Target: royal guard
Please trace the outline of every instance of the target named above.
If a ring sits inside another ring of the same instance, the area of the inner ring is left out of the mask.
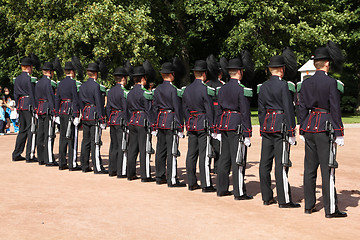
[[[221,154],[218,166],[217,183],[217,197],[225,196],[233,194],[228,190],[229,184],[229,177],[230,169],[232,169],[233,193],[235,200],[243,200],[252,199],[253,197],[247,194],[245,183],[245,174],[247,153],[247,149],[250,145],[250,138],[252,135],[252,129],[250,117],[250,104],[248,98],[252,97],[252,89],[246,88],[241,82],[244,75],[244,69],[248,72],[253,71],[253,64],[251,60],[251,56],[248,52],[243,51],[240,58],[231,59],[226,68],[230,76],[230,80],[219,90],[218,99],[221,112],[221,116],[216,118],[218,119],[217,127],[221,134],[221,139],[222,143],[221,150]]]
[[[101,78],[106,80],[107,72],[106,65],[102,62],[99,64],[95,63],[91,63],[88,65],[87,72],[89,79],[80,86],[79,96],[81,109],[82,113],[81,120],[83,128],[83,137],[80,156],[82,171],[87,172],[94,171],[89,167],[90,150],[91,152],[91,157],[95,175],[96,174],[107,174],[108,172],[103,166],[100,152],[100,148],[102,144],[101,139],[101,133],[106,127],[106,119],[104,104],[104,95],[100,89],[100,85],[97,81],[99,76],[99,71],[101,74]]]
[[[193,70],[195,78],[194,82],[187,86],[183,94],[182,100],[187,130],[188,132],[188,150],[186,160],[186,166],[188,181],[188,189],[192,191],[200,188],[197,182],[196,171],[196,163],[199,156],[200,179],[201,183],[202,192],[215,192],[216,190],[213,186],[210,173],[210,160],[213,156],[213,153],[211,145],[211,139],[210,135],[215,138],[214,127],[214,107],[212,98],[215,94],[214,90],[205,84],[207,67],[206,61],[202,60],[196,60]]]
[[[126,158],[127,138],[127,127],[128,119],[126,97],[127,99],[128,90],[124,88],[127,84],[127,76],[129,75],[124,68],[118,66],[113,74],[116,82],[116,85],[110,89],[108,93],[107,100],[106,110],[108,118],[108,124],[110,127],[110,140],[111,138],[109,153],[109,176],[117,176],[118,178],[122,178],[126,177],[126,169],[127,159],[124,159],[124,155]]]
[[[341,69],[344,59],[341,51],[334,42],[328,40],[327,47],[316,48],[313,58],[316,71],[314,75],[302,82],[298,89],[299,93],[299,108],[300,136],[305,142],[304,184],[305,202],[305,213],[308,215],[319,210],[315,208],[316,198],[316,184],[317,170],[320,164],[322,180],[322,191],[325,213],[325,218],[331,218],[346,217],[347,213],[339,211],[337,204],[337,198],[335,186],[335,170],[338,166],[336,159],[336,146],[344,146],[344,127],[341,119],[340,100],[340,92],[343,92],[343,84],[327,74],[332,66],[334,71]]]
[[[151,125],[153,121],[152,118],[152,104],[153,94],[144,87],[147,85],[147,74],[143,66],[136,66],[133,73],[134,86],[127,95],[127,106],[129,114],[129,121],[128,125],[129,131],[129,139],[127,171],[127,178],[129,181],[137,179],[136,172],[136,160],[139,153],[140,153],[140,173],[142,182],[152,182],[156,180],[151,177],[150,161],[150,157],[152,153],[151,140]]]
[[[269,80],[258,86],[259,90],[258,94],[258,112],[260,127],[260,133],[262,138],[261,157],[259,170],[262,199],[264,205],[268,205],[275,204],[278,200],[279,208],[299,208],[300,204],[292,202],[290,186],[288,179],[288,171],[291,166],[290,158],[290,145],[295,145],[295,130],[296,126],[293,100],[292,93],[295,89],[294,83],[286,80],[292,80],[296,77],[297,67],[296,57],[290,48],[286,48],[281,55],[271,57],[268,69],[271,75]],[[275,158],[275,173],[277,196],[277,201],[275,200],[271,186],[271,178],[270,174],[273,163],[273,158]]]
[[[175,79],[175,66],[170,62],[165,62],[162,66],[160,72],[164,82],[158,86],[154,92],[153,109],[156,119],[155,127],[157,131],[157,142],[155,163],[156,171],[156,184],[163,184],[167,183],[169,187],[186,187],[185,183],[179,181],[177,175],[177,163],[179,138],[184,137],[183,130],[183,115],[181,99],[181,89],[179,89],[172,83]]]
[[[26,162],[37,162],[37,159],[34,154],[35,152],[35,132],[37,131],[35,123],[36,122],[35,115],[36,104],[35,95],[35,86],[36,78],[31,76],[34,65],[38,70],[40,67],[40,60],[33,54],[29,57],[23,58],[20,64],[22,72],[19,76],[14,79],[14,99],[16,103],[16,108],[19,114],[19,132],[16,139],[16,143],[15,148],[12,154],[12,160],[17,161],[26,160]],[[21,156],[22,152],[23,152],[25,147],[26,142],[26,157]]]
[[[79,99],[75,77],[77,73],[80,80],[83,78],[83,72],[82,65],[77,57],[73,57],[71,62],[66,62],[64,69],[66,76],[64,79],[59,82],[55,99],[55,107],[57,116],[55,121],[60,125],[59,155],[59,169],[62,170],[68,169],[71,171],[78,171],[82,169],[77,162],[78,136],[78,126],[80,122],[79,116],[80,118]],[[68,153],[68,159],[65,157]]]

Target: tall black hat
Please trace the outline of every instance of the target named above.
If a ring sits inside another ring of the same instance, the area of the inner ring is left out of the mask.
[[[105,62],[103,58],[101,57],[99,57],[97,61],[97,63],[99,67],[99,71],[101,75],[101,79],[104,80],[106,80],[107,77],[109,72]]]
[[[56,73],[58,80],[62,80],[60,79],[62,78],[64,73],[62,68],[61,63],[58,57],[56,57],[53,63],[54,67],[54,69],[56,72]]]
[[[145,70],[143,66],[139,66],[135,67],[133,72],[133,76],[145,76],[146,74]]]
[[[327,43],[326,47],[321,47],[316,49],[314,54],[315,55],[311,58],[315,60],[326,59],[332,61],[332,67],[333,65],[335,71],[340,71],[342,68],[345,59],[342,53],[342,51],[333,41],[329,40]]]
[[[33,66],[33,62],[31,58],[29,57],[24,57],[21,61],[20,65],[25,66]]]
[[[229,59],[228,66],[225,68],[230,69],[244,69],[243,63],[241,59],[239,58],[235,58],[230,60]]]
[[[177,87],[182,87],[183,85],[183,79],[185,78],[187,71],[185,65],[180,59],[179,57],[175,57],[172,59],[172,63],[175,71],[175,78],[173,82]]]
[[[162,64],[162,69],[161,67],[160,73],[168,74],[176,72],[175,71],[173,64],[170,62],[166,62]]]
[[[217,81],[218,77],[218,75],[220,72],[221,71],[214,55],[212,54],[208,56],[206,60],[208,70],[207,79],[210,81]]]
[[[72,62],[66,62],[65,65],[64,70],[75,70],[74,66],[73,66]]]
[[[196,60],[195,62],[194,69],[193,67],[192,71],[202,72],[206,72],[207,70],[207,65],[206,61],[202,60]]]
[[[314,54],[315,55],[310,58],[314,60],[329,59],[330,61],[331,57],[330,54],[327,48],[325,47],[320,47],[316,49],[314,53]]]
[[[121,67],[117,67],[114,72],[113,75],[116,76],[128,76],[128,75],[127,71],[123,68]]]
[[[286,65],[285,66],[285,73],[284,78],[289,81],[291,81],[295,79],[297,74],[298,68],[297,64],[297,60],[296,56],[292,50],[288,47],[286,47],[283,51],[282,55],[284,59]]]
[[[153,67],[151,63],[147,60],[146,59],[143,63],[143,69],[144,67],[146,74],[148,83],[149,82],[155,82],[156,76],[156,72]]]
[[[85,70],[93,72],[98,72],[100,71],[99,66],[97,63],[89,63],[87,69]]]
[[[54,71],[54,67],[52,62],[45,62],[42,68],[42,70],[47,70]]]
[[[274,56],[270,58],[270,63],[266,66],[269,67],[273,68],[282,67],[286,65],[286,64],[283,56],[281,55],[278,55]]]
[[[220,60],[219,65],[220,63],[221,69],[221,70],[223,73],[223,79],[226,83],[230,77],[228,72],[226,68],[227,68],[228,64],[228,62],[226,58],[225,57],[221,57]]]
[[[255,65],[253,61],[252,60],[252,55],[246,50],[242,50],[244,51],[241,51],[240,57],[242,61],[243,66],[245,70],[244,75],[242,80],[251,80],[254,78],[255,74]]]

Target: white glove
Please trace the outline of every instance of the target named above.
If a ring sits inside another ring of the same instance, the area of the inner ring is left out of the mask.
[[[250,147],[251,146],[251,142],[250,137],[245,137],[244,142],[245,146]]]
[[[38,114],[35,114],[35,118],[38,119]]]
[[[77,117],[75,117],[73,121],[74,126],[78,126],[80,122],[80,119]]]
[[[183,132],[178,132],[177,134],[179,138],[184,138],[185,137]]]
[[[158,132],[158,130],[155,130],[150,133],[154,136],[157,136]]]
[[[217,133],[211,133],[211,137],[215,139],[216,139],[217,135]]]
[[[101,129],[105,129],[106,127],[106,123],[101,123],[100,126]]]
[[[216,140],[221,141],[221,134],[217,134],[216,138],[214,139],[218,139]]]
[[[19,119],[19,113],[16,114],[16,119]]]
[[[295,145],[296,143],[296,137],[289,137],[289,142],[291,145]]]
[[[55,122],[56,118],[57,117],[53,116],[51,118],[52,122]]]
[[[344,146],[344,137],[342,136],[337,136],[335,140],[335,143],[339,146]]]
[[[304,142],[305,142],[305,139],[303,135],[300,135],[300,139]]]
[[[58,115],[55,119],[55,123],[60,124],[60,117]]]

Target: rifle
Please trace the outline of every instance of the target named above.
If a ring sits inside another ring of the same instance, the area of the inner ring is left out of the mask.
[[[176,124],[176,120],[174,119],[171,124],[171,130],[173,134],[172,148],[171,151],[172,156],[175,157],[175,158],[180,156],[180,153],[178,149],[179,144],[178,131]]]
[[[36,115],[35,110],[33,107],[33,106],[30,105],[30,111],[32,116],[31,121],[31,133],[35,134],[37,131],[37,124],[38,122],[35,115]]]
[[[236,163],[240,166],[245,167],[246,163],[246,158],[245,160],[246,152],[246,147],[244,143],[245,138],[243,132],[244,132],[243,127],[240,123],[237,128],[238,141],[238,145],[236,157]]]
[[[328,166],[331,168],[338,168],[338,162],[337,164],[336,157],[337,145],[335,142],[335,132],[333,126],[330,121],[326,121],[325,124],[325,130],[328,132],[329,136],[330,147],[329,160]]]
[[[98,117],[97,112],[94,112],[95,128],[95,145],[97,146],[101,146],[102,144],[100,134],[101,136],[100,123]]]
[[[55,138],[55,130],[54,132],[55,125],[55,121],[54,123],[52,116],[53,118],[53,115],[50,109],[48,107],[47,109],[47,114],[49,117],[49,137],[53,139]]]
[[[289,137],[287,133],[287,127],[285,123],[286,122],[283,122],[281,128],[282,140],[283,146],[282,159],[282,163],[283,167],[292,167],[292,163],[290,160],[290,148]],[[296,141],[295,144],[296,146]]]
[[[150,166],[151,154],[154,154],[155,152],[152,147],[152,143],[151,128],[149,124],[149,122],[145,117],[144,122],[144,126],[146,133],[146,149],[145,147],[146,153],[146,172],[147,178],[150,178]]]
[[[211,185],[210,172],[210,160],[211,158],[215,158],[215,153],[211,144],[211,132],[208,120],[206,118],[204,121],[204,128],[206,135],[206,145],[205,164],[205,173],[206,185],[207,187]]]
[[[73,110],[74,109],[70,108],[68,110],[69,120],[68,118],[68,123],[66,131],[66,138],[71,139],[73,137],[72,133],[73,117]]]
[[[121,149],[123,152],[122,172],[121,175],[126,175],[126,168],[127,160],[128,142],[128,136],[126,123],[125,119],[121,118],[120,121],[120,126],[122,130],[122,136]]]

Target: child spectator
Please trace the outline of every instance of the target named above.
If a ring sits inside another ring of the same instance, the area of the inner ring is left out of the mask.
[[[18,120],[18,116],[16,108],[16,104],[14,100],[11,100],[9,104],[9,107],[11,111],[10,114],[10,119],[14,129],[15,134],[16,133],[18,133],[19,129],[19,127],[17,125]]]

